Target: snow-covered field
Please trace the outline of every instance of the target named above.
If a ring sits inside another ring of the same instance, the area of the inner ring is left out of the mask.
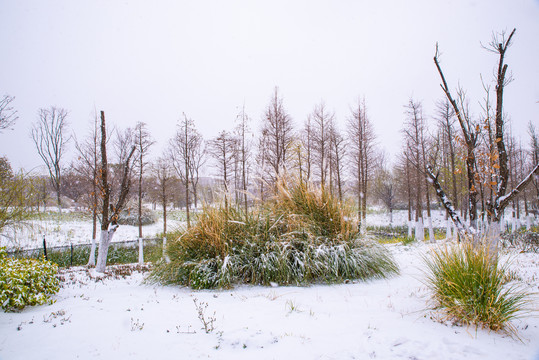
[[[435,245],[427,244],[409,246],[388,245],[400,265],[401,274],[388,279],[337,285],[318,285],[307,287],[279,287],[241,286],[231,290],[219,291],[193,291],[184,287],[147,285],[143,283],[144,274],[136,272],[122,279],[104,279],[96,281],[84,268],[72,269],[65,273],[66,281],[51,306],[30,307],[19,313],[0,313],[0,359],[304,359],[535,359],[539,354],[539,317],[530,316],[515,322],[520,339],[515,339],[506,335],[434,321],[436,315],[427,310],[429,296],[422,282],[422,257]],[[539,291],[539,257],[535,254],[515,254],[512,266],[532,291]],[[215,330],[205,333],[194,302],[208,306],[201,311],[206,321]],[[539,300],[535,298],[533,304],[535,310],[539,309]]]

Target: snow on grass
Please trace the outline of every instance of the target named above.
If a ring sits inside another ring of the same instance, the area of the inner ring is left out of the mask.
[[[96,281],[92,274],[83,268],[66,269],[64,286],[56,296],[56,303],[49,306],[30,307],[19,313],[0,313],[0,359],[72,359],[76,358],[129,359],[195,359],[200,358],[223,359],[494,359],[530,359],[539,352],[539,319],[533,316],[515,322],[521,341],[501,334],[432,321],[433,314],[427,310],[429,295],[421,281],[423,268],[421,257],[434,245],[423,244],[411,246],[394,245],[388,246],[400,265],[401,275],[387,279],[338,285],[315,285],[308,287],[275,287],[243,286],[224,291],[194,291],[184,287],[147,285],[143,283],[144,274],[137,272],[127,276],[109,276]],[[518,254],[514,259],[513,269],[536,292],[539,284],[539,262],[536,254]],[[195,303],[203,306],[203,316],[207,322],[213,321],[214,330],[206,334]],[[534,305],[537,310],[538,302],[535,298]]]

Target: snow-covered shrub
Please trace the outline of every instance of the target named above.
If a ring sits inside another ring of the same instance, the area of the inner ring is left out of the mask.
[[[198,289],[203,288],[228,287],[236,283],[261,284],[267,285],[273,282],[285,285],[292,284],[298,285],[316,282],[342,282],[348,280],[384,277],[397,271],[396,265],[385,248],[365,240],[360,240],[357,226],[350,206],[340,203],[326,191],[302,184],[291,188],[280,182],[279,192],[274,201],[246,214],[235,208],[227,207],[208,207],[199,215],[198,220],[191,228],[184,230],[176,240],[169,242],[167,252],[170,262],[162,262],[153,270],[150,279],[161,283],[182,284]]]
[[[41,305],[47,303],[52,303],[50,296],[58,292],[59,288],[59,281],[56,276],[58,268],[56,264],[43,260],[7,258],[4,248],[0,248],[0,303],[4,311],[12,311],[21,310],[26,306]]]
[[[509,274],[507,264],[499,265],[498,258],[490,255],[487,246],[475,246],[469,242],[464,242],[463,244],[449,248],[444,248],[436,250],[425,260],[428,270],[426,282],[432,293],[435,309],[441,310],[450,320],[467,325],[472,325],[496,331],[505,330],[511,333],[516,331],[509,322],[518,317],[525,309],[528,303],[528,294],[521,289],[517,284],[508,284]]]

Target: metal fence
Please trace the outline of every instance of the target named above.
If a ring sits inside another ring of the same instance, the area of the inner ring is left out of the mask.
[[[7,257],[26,258],[32,258],[36,259],[44,256],[47,259],[56,263],[61,266],[85,265],[88,261],[92,244],[88,243],[82,244],[75,244],[48,247],[45,240],[42,247],[30,249],[13,249],[7,251]],[[129,263],[138,261],[139,251],[139,240],[133,240],[113,242],[109,245],[107,263]],[[153,261],[160,258],[163,252],[163,238],[147,238],[143,240],[143,251],[145,260]],[[96,242],[96,254],[100,243]]]

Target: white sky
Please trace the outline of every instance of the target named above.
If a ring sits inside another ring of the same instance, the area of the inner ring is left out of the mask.
[[[29,135],[31,125],[37,118],[38,109],[54,105],[68,109],[71,128],[80,139],[86,134],[94,109],[105,111],[108,123],[123,128],[144,120],[158,143],[152,152],[157,155],[175,131],[175,126],[183,111],[194,120],[207,140],[223,129],[230,130],[243,103],[256,131],[274,87],[278,85],[286,108],[299,128],[315,105],[323,99],[328,108],[335,110],[337,120],[343,125],[357,99],[364,96],[380,143],[391,155],[399,152],[404,106],[410,97],[423,102],[426,117],[432,116],[435,102],[443,96],[432,59],[436,41],[440,44],[442,66],[450,86],[454,88],[460,83],[468,92],[473,113],[479,115],[479,102],[483,96],[480,75],[491,82],[497,57],[480,47],[490,41],[493,31],[518,29],[506,60],[515,80],[506,89],[505,111],[511,116],[514,132],[527,144],[526,125],[530,120],[539,126],[539,0],[453,1],[254,1],[44,1],[0,0],[0,93],[15,96],[14,106],[18,111],[19,119],[13,130],[0,133],[0,155],[6,155],[14,167],[29,170],[42,165]]]

